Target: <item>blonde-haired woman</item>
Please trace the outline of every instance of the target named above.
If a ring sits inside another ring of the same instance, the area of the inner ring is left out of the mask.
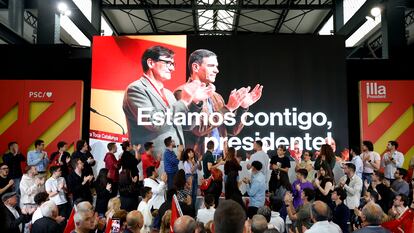
[[[159,233],[169,233],[170,231],[171,212],[171,210],[167,210],[162,218],[161,223],[161,225]]]
[[[114,214],[116,212],[120,210],[121,210],[121,201],[119,197],[114,197],[109,200],[108,205],[107,212],[105,214],[106,219],[109,220]]]

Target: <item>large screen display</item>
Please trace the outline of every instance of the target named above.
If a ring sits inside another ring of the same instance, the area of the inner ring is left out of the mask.
[[[344,39],[339,37],[303,36],[162,36],[116,37],[95,37],[93,44],[93,58],[91,110],[100,114],[91,113],[90,134],[91,142],[104,153],[108,142],[129,140],[134,144],[141,144],[151,140],[160,151],[164,150],[164,139],[171,136],[176,143],[195,148],[196,152],[203,153],[207,141],[214,140],[218,154],[225,142],[236,149],[248,151],[253,150],[253,141],[260,139],[264,141],[264,150],[275,150],[280,144],[287,145],[290,149],[316,151],[325,143],[333,144],[337,153],[348,145],[347,94],[344,47]]]

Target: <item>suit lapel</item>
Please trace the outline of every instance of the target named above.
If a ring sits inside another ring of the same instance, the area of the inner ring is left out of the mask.
[[[148,79],[143,76],[142,76],[140,80],[141,80],[142,84],[146,87],[146,91],[152,95],[165,109],[169,109],[168,108],[165,103],[161,97],[150,82],[149,81]]]

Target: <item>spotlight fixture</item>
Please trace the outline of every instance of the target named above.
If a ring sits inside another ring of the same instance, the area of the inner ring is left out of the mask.
[[[58,11],[61,13],[63,13],[68,10],[67,4],[63,2],[59,2],[57,6]]]
[[[375,7],[374,7],[370,10],[370,14],[374,17],[378,17],[381,13],[381,8],[377,6]]]
[[[59,2],[57,6],[57,8],[60,14],[66,16],[67,16],[71,15],[71,11],[68,8],[67,4],[64,2]]]
[[[375,21],[375,20],[379,15],[380,17],[381,12],[381,8],[378,6],[373,7],[370,11],[370,14],[366,16],[366,19],[370,21]]]

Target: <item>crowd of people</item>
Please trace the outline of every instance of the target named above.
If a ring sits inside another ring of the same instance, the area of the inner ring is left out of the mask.
[[[388,141],[387,151],[382,157],[375,151],[370,141],[363,141],[360,152],[358,147],[350,149],[349,157],[336,156],[330,144],[324,144],[314,155],[309,151],[300,152],[301,156],[291,156],[284,146],[280,145],[276,152],[262,150],[263,142],[259,140],[254,143],[254,151],[245,156],[234,148],[225,146],[221,154],[217,156],[213,140],[208,142],[205,154],[199,154],[192,149],[177,145],[172,137],[166,137],[164,141],[165,148],[156,148],[151,141],[142,145],[131,145],[127,140],[121,144],[122,153],[117,157],[117,145],[109,142],[104,160],[105,166],[94,175],[96,162],[87,141],[80,140],[75,143],[75,151],[70,155],[67,142],[58,142],[56,151],[49,156],[44,149],[45,143],[41,140],[35,140],[35,150],[28,152],[26,157],[21,153],[17,142],[11,142],[0,166],[0,192],[4,232],[110,232],[168,232],[250,232],[309,233],[364,232],[390,232],[380,224],[399,218],[407,211],[414,207],[414,180],[403,167],[404,155],[398,151],[398,142]],[[174,200],[177,200],[182,216],[172,222]],[[341,177],[334,177],[333,166],[340,166],[345,175]],[[240,178],[240,173],[244,165],[250,172],[251,176]],[[296,173],[296,180],[290,180],[288,172],[293,169]],[[155,154],[156,150],[163,150],[164,154]],[[21,164],[27,164],[23,174]],[[138,168],[142,164],[142,178]]]

